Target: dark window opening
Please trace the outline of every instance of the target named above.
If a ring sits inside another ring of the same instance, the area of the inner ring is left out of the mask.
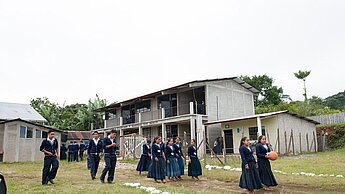
[[[257,136],[258,131],[258,127],[249,127],[249,139],[252,140],[257,140],[258,138],[258,134]],[[265,126],[262,126],[262,135],[266,135],[265,132]]]

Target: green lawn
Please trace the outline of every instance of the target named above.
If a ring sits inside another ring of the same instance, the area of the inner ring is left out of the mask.
[[[108,193],[146,193],[139,189],[124,186],[123,183],[130,182],[138,182],[145,186],[151,186],[163,191],[167,191],[171,193],[207,193],[211,194],[218,193],[241,193],[242,191],[238,186],[240,172],[214,169],[210,170],[204,169],[202,177],[200,181],[195,181],[186,176],[182,181],[163,184],[154,183],[152,179],[147,179],[146,174],[140,175],[133,169],[135,166],[133,160],[125,160],[130,163],[120,165],[116,172],[116,184],[102,184],[97,180],[92,181],[86,168],[84,163],[68,163],[64,161],[60,162],[60,166],[56,180],[56,184],[43,187],[40,183],[42,162],[12,163],[0,163],[0,170],[5,176],[8,185],[9,193]],[[279,185],[273,192],[261,191],[257,193],[344,193],[345,187],[345,178],[327,177],[310,177],[290,174],[301,172],[320,174],[333,174],[345,176],[345,148],[339,150],[331,151],[314,154],[308,154],[292,157],[282,157],[272,163],[272,169],[279,170],[288,173],[287,175],[275,173]],[[229,165],[233,167],[240,167],[240,162],[238,158],[234,158],[229,161]],[[221,165],[215,159],[207,158],[207,163]]]

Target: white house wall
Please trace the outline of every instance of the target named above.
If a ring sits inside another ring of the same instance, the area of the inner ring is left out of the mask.
[[[291,128],[293,131],[294,143],[294,147],[295,153],[299,153],[301,147],[302,152],[306,152],[308,151],[307,146],[306,135],[308,132],[309,145],[309,149],[314,138],[313,136],[313,132],[314,132],[316,136],[316,128],[315,124],[291,115],[286,113],[284,114],[280,114],[278,115],[278,119],[280,134],[280,138],[281,142],[280,144],[281,148],[280,149],[280,153],[284,154],[286,149],[285,142],[284,132],[286,131],[287,137],[287,147],[289,144],[290,136],[291,132]],[[300,144],[299,137],[299,133],[301,133],[301,146]],[[289,151],[292,152],[292,144]],[[314,151],[314,145],[311,150],[309,151]],[[317,146],[317,140],[316,142],[316,148]]]
[[[227,80],[229,81],[209,82],[206,83],[206,103],[207,109],[208,121],[213,121],[233,118],[251,115],[255,115],[254,104],[253,93],[243,87],[237,83],[232,80]],[[210,143],[214,141],[215,138],[221,136],[221,124],[217,125],[212,125],[207,127],[208,138]]]
[[[257,118],[253,119],[245,120],[241,121],[237,121],[229,123],[223,123],[220,127],[224,130],[228,130],[232,129],[233,133],[234,151],[234,153],[239,153],[239,146],[241,138],[245,136],[249,137],[249,128],[251,127],[255,127],[257,126],[256,119]],[[275,141],[276,143],[277,134],[276,136],[278,124],[276,117],[270,117],[272,118],[262,119],[262,126],[265,126],[266,135],[269,134],[269,139],[270,143],[274,146]],[[238,127],[240,129],[239,134],[237,131]],[[229,128],[225,128],[226,125],[229,125]],[[213,143],[214,139],[211,139],[212,141]]]

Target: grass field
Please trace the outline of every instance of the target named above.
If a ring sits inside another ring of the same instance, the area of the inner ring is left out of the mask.
[[[240,172],[217,169],[208,170],[204,169],[202,177],[200,181],[195,181],[186,176],[182,181],[163,184],[154,183],[151,179],[146,179],[146,174],[140,175],[134,170],[135,166],[132,160],[127,160],[128,163],[119,164],[116,173],[116,184],[102,184],[97,180],[92,181],[85,166],[85,162],[74,163],[60,162],[60,166],[56,180],[56,184],[43,187],[40,183],[42,164],[41,162],[13,163],[0,163],[0,170],[5,176],[8,185],[9,193],[108,193],[146,193],[142,190],[122,185],[127,182],[138,182],[145,186],[151,186],[161,190],[173,193],[207,193],[211,194],[218,193],[240,193],[244,191],[238,187],[238,183]],[[333,174],[345,176],[345,149],[331,151],[314,154],[308,154],[292,157],[282,157],[272,163],[272,168],[289,174],[285,174],[275,173],[279,186],[272,192],[261,190],[256,193],[344,193],[345,189],[345,178],[327,177],[321,177],[317,176],[311,177],[290,174],[301,172],[320,174]],[[233,167],[240,167],[239,160],[233,159],[228,164]],[[207,163],[221,165],[213,159],[208,158]]]

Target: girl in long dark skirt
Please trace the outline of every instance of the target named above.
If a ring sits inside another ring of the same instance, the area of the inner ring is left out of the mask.
[[[270,162],[268,159],[268,154],[271,150],[269,146],[266,143],[266,137],[262,135],[258,138],[258,144],[256,144],[256,153],[258,162],[259,176],[260,174],[261,183],[264,184],[264,188],[267,190],[273,190],[269,187],[273,186],[277,186],[278,185],[272,172]]]
[[[173,181],[178,180],[178,176],[180,176],[180,171],[175,152],[173,145],[174,145],[173,139],[169,138],[167,142],[167,144],[165,148],[166,160],[166,174],[169,179]]]
[[[160,182],[157,180],[161,180],[162,183],[166,183],[165,178],[165,173],[166,175],[165,169],[166,167],[165,162],[165,158],[164,153],[160,144],[161,142],[161,137],[157,137],[154,144],[152,146],[152,163],[150,171],[148,177],[153,178],[156,182]]]
[[[200,162],[197,156],[197,151],[195,143],[195,139],[193,139],[191,140],[191,144],[188,148],[188,155],[189,159],[188,170],[188,176],[192,176],[193,180],[195,178],[199,180],[198,176],[202,175],[202,170]]]
[[[140,172],[139,173],[140,175],[142,171],[148,171],[151,161],[151,150],[150,146],[151,142],[150,140],[147,140],[147,143],[143,145],[143,154],[142,154],[139,162],[137,166],[136,170]]]
[[[183,158],[184,156],[182,150],[182,146],[180,144],[180,139],[177,137],[175,140],[175,142],[173,146],[174,146],[175,155],[176,155],[180,171],[180,176],[177,177],[180,179],[182,179],[181,176],[184,175],[184,158]]]
[[[242,174],[241,174],[239,186],[242,188],[247,189],[247,193],[250,194],[254,193],[254,189],[261,189],[262,185],[260,179],[258,170],[258,166],[253,155],[253,151],[250,147],[250,143],[248,138],[244,136],[241,140],[240,145],[239,152],[241,156],[242,164]]]

